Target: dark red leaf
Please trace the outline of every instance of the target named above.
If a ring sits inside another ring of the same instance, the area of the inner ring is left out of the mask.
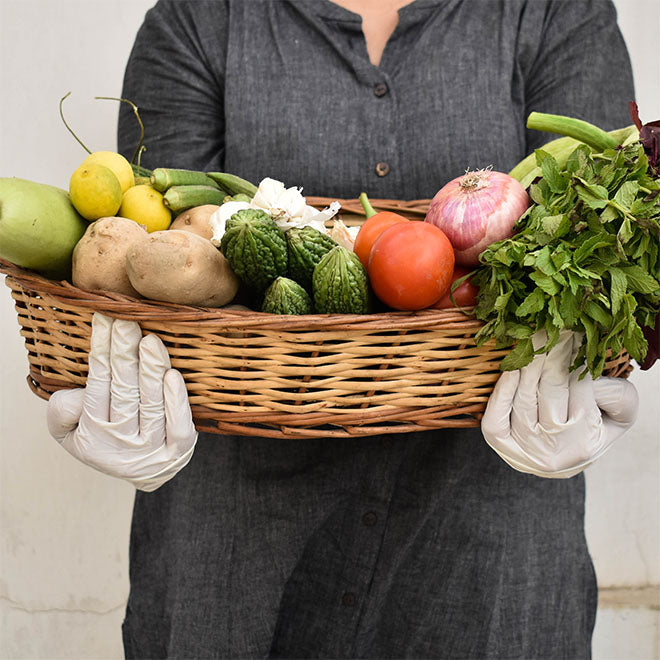
[[[643,370],[648,370],[656,361],[660,359],[660,314],[657,315],[655,322],[655,328],[644,327],[643,330],[644,335],[648,343],[648,350],[645,358],[643,362],[639,367]]]
[[[640,141],[644,148],[646,155],[648,156],[650,165],[656,170],[660,168],[660,120],[644,124],[640,121],[637,103],[630,100],[629,105],[630,115],[635,125],[638,129],[640,133]]]

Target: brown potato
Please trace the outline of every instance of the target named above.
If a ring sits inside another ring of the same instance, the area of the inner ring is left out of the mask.
[[[139,297],[139,293],[131,285],[126,271],[125,258],[129,248],[146,241],[148,235],[144,228],[132,220],[121,217],[105,217],[92,222],[87,228],[84,235],[75,246],[72,257],[72,280],[74,285],[84,290],[100,290],[114,292]]]
[[[205,307],[218,307],[229,303],[238,291],[239,281],[221,252],[208,240],[192,232],[170,229],[149,233],[147,240],[133,246],[126,254],[126,268],[132,286],[148,299]]]
[[[219,207],[218,205],[208,204],[191,208],[178,215],[168,228],[171,230],[183,230],[195,233],[210,240],[212,238],[213,232],[209,221],[211,216]]]

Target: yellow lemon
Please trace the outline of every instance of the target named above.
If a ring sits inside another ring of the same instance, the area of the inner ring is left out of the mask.
[[[86,165],[92,163],[103,165],[115,173],[121,185],[122,193],[134,185],[134,174],[131,166],[127,159],[119,153],[108,151],[99,151],[91,153],[81,164]]]
[[[72,174],[69,184],[69,193],[71,202],[81,216],[88,220],[95,220],[99,218],[116,215],[122,201],[122,192],[120,183],[115,174],[108,168],[99,164],[91,163],[87,165],[82,165]]]
[[[167,229],[171,223],[172,219],[171,212],[163,203],[163,195],[147,184],[142,184],[130,188],[124,193],[118,215],[130,219],[144,226],[148,232],[153,232]]]

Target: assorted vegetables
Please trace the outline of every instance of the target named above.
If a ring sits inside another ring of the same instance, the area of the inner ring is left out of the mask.
[[[627,146],[606,147],[602,152],[595,152],[586,144],[579,145],[570,155],[563,166],[543,148],[536,151],[536,161],[542,175],[530,188],[532,205],[516,224],[514,237],[491,244],[480,256],[482,265],[471,279],[480,289],[475,315],[486,323],[477,335],[480,344],[493,337],[501,346],[515,345],[502,364],[502,369],[517,369],[530,362],[535,354],[530,335],[540,328],[547,332],[547,343],[535,352],[546,351],[556,343],[562,328],[583,333],[583,342],[574,362],[574,368],[585,362],[594,378],[601,374],[608,354],[617,354],[624,347],[639,364],[644,362],[649,343],[642,328],[654,328],[660,308],[660,179],[640,141],[633,141]],[[571,130],[574,121],[564,117],[560,125],[553,120],[553,130]]]
[[[444,185],[434,196],[424,222],[411,221],[395,212],[374,209],[365,192],[359,198],[367,218],[358,229],[345,226],[337,214],[341,206],[336,202],[321,210],[308,205],[300,189],[266,177],[258,186],[231,173],[159,168],[150,171],[111,152],[91,152],[71,176],[69,193],[17,179],[0,179],[0,257],[53,276],[65,276],[70,265],[75,286],[188,305],[223,306],[242,302],[269,314],[364,314],[376,308],[410,311],[456,307],[484,322],[476,341],[512,347],[501,368],[518,369],[531,361],[535,353],[551,349],[563,329],[580,333],[584,337],[573,368],[585,363],[594,378],[602,373],[607,356],[625,350],[646,369],[660,356],[660,121],[642,125],[635,103],[629,104],[633,125],[609,133],[578,119],[533,112],[527,127],[561,135],[505,173],[489,168],[467,172]],[[545,346],[534,348],[531,336],[543,329],[547,336]],[[34,223],[20,220],[29,213]]]

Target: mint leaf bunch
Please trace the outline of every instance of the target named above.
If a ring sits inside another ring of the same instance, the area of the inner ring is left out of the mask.
[[[549,153],[539,149],[534,154],[543,174],[528,190],[533,203],[516,224],[514,237],[491,244],[479,257],[482,263],[471,280],[480,289],[475,310],[476,317],[485,323],[477,335],[478,345],[495,338],[498,347],[515,346],[500,365],[503,370],[519,369],[529,363],[535,354],[548,351],[556,344],[562,329],[583,333],[583,341],[571,369],[575,369],[585,363],[594,378],[601,376],[607,355],[618,355],[624,347],[633,359],[641,364],[649,347],[641,327],[653,327],[660,308],[660,180],[655,177],[643,146],[637,142],[596,154],[586,145],[577,146],[562,168]],[[547,342],[535,352],[531,336],[539,330],[547,331]]]

